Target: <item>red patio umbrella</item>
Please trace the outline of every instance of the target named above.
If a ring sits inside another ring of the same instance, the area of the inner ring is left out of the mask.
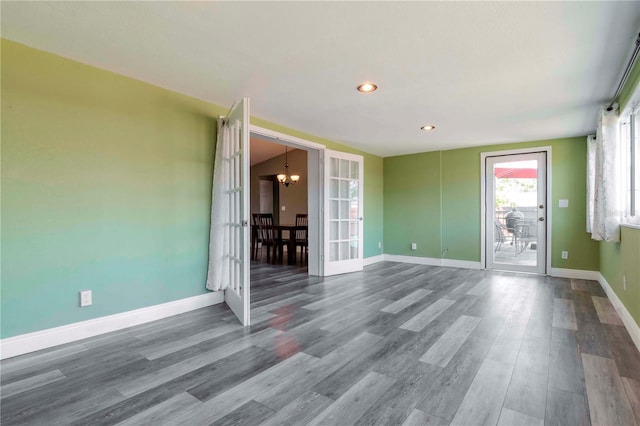
[[[537,178],[537,169],[533,168],[503,168],[497,167],[494,169],[494,173],[497,178]]]

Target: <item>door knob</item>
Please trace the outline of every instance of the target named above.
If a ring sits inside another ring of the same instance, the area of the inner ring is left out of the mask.
[[[542,222],[543,220],[544,222],[544,218],[542,217],[541,216],[538,220]]]

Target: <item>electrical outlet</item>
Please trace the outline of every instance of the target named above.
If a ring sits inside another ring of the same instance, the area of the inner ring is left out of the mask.
[[[568,259],[568,251],[562,251],[562,259],[566,259],[564,260]]]
[[[623,275],[623,290],[626,291],[626,275]]]
[[[281,208],[282,211],[286,211],[286,206],[283,205]]]
[[[380,241],[378,244],[378,248],[381,249],[382,248],[382,244]]]
[[[417,243],[411,243],[411,250],[417,250]]]
[[[92,291],[90,290],[86,290],[84,291],[80,291],[80,306],[83,307],[92,305]]]

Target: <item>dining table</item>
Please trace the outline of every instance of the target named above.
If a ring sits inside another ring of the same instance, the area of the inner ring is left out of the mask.
[[[289,265],[296,265],[296,230],[308,230],[308,226],[300,226],[285,224],[279,224],[272,227],[277,233],[277,238],[284,240],[283,234],[286,230],[288,232],[287,247],[287,256]],[[257,244],[258,236],[258,227],[252,224],[252,245]],[[253,249],[252,254],[253,256]]]

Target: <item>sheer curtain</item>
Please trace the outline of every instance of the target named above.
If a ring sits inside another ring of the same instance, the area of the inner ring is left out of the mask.
[[[587,224],[586,229],[588,233],[592,233],[593,229],[594,211],[595,207],[594,203],[595,193],[596,169],[595,171],[597,145],[595,135],[587,135],[587,195],[586,199],[587,203]]]
[[[229,192],[231,183],[229,178],[230,174],[227,150],[230,144],[232,130],[226,122],[220,119],[219,123],[215,154],[212,193],[210,234],[209,257],[206,288],[214,291],[225,290],[228,286],[228,271],[229,265],[225,258],[229,250],[229,242],[230,211],[227,196]]]
[[[589,204],[587,210],[587,229],[591,232],[593,240],[615,242],[620,241],[620,224],[623,214],[621,192],[622,188],[621,181],[621,166],[618,111],[615,107],[611,112],[602,107],[598,115],[598,125],[595,140],[588,140],[588,160],[587,199]]]

